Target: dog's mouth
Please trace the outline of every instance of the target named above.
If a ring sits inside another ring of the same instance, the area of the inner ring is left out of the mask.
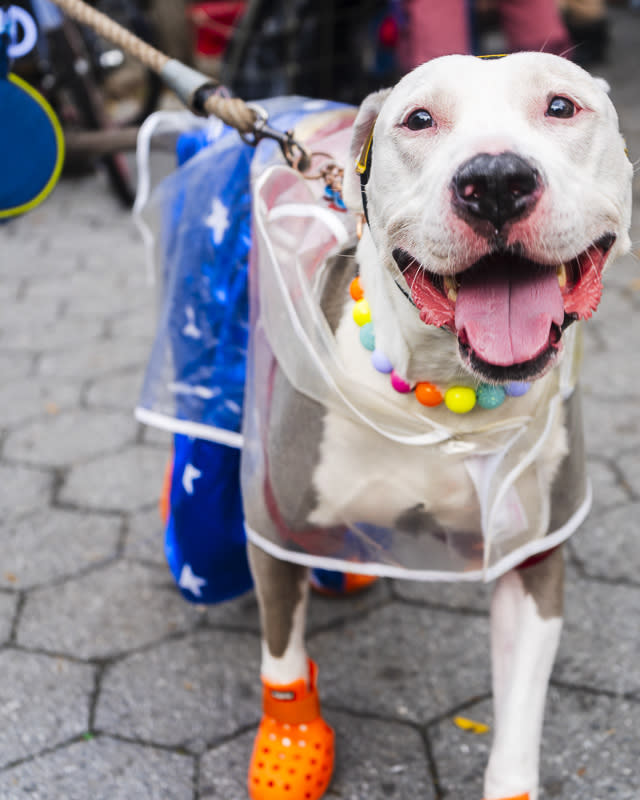
[[[431,272],[402,249],[394,249],[393,256],[406,282],[409,294],[424,323],[450,329],[458,338],[460,354],[471,369],[490,381],[528,380],[542,375],[551,367],[561,347],[562,332],[573,320],[589,318],[598,306],[602,291],[602,271],[615,239],[614,234],[606,234],[575,258],[557,266],[536,263],[512,251],[497,251],[484,257],[464,271],[450,277]]]

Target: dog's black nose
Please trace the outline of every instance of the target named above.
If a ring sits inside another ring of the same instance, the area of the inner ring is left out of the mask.
[[[463,216],[490,222],[496,230],[500,230],[506,222],[522,216],[533,208],[538,199],[540,182],[537,170],[523,158],[512,152],[506,152],[496,155],[483,153],[475,156],[460,166],[453,179],[454,204]]]

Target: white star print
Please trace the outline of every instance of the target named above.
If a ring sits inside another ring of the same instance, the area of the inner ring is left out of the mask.
[[[195,339],[200,339],[203,335],[195,323],[195,312],[192,306],[185,306],[185,314],[187,318],[187,322],[182,330],[183,335]]]
[[[206,586],[207,582],[206,580],[194,574],[190,565],[185,563],[182,568],[178,584],[180,587],[189,591],[196,597],[201,597],[201,590],[203,586]]]
[[[218,245],[221,243],[225,233],[230,225],[229,218],[228,209],[218,198],[214,198],[210,215],[205,220],[205,224],[212,229],[213,233],[214,243]]]
[[[182,478],[182,484],[185,491],[191,496],[194,492],[193,481],[201,476],[202,472],[189,463],[187,463],[184,470]]]

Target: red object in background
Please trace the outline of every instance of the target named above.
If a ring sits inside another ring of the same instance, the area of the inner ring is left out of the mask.
[[[195,33],[195,40],[194,49],[197,54],[203,56],[218,56],[223,53],[232,35],[236,23],[245,10],[245,2],[239,0],[235,2],[213,2],[195,3],[188,6],[187,11],[187,17],[193,25]]]
[[[393,16],[389,15],[382,20],[378,32],[379,43],[384,47],[390,48],[394,48],[397,46],[399,38],[399,26],[397,21]]]

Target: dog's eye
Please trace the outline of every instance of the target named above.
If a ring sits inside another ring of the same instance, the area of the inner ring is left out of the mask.
[[[418,109],[409,114],[404,123],[410,130],[422,130],[433,127],[434,123],[434,120],[431,114],[425,109]]]
[[[570,118],[574,116],[576,112],[576,107],[572,101],[565,97],[560,96],[556,96],[551,99],[545,115],[558,118]]]

